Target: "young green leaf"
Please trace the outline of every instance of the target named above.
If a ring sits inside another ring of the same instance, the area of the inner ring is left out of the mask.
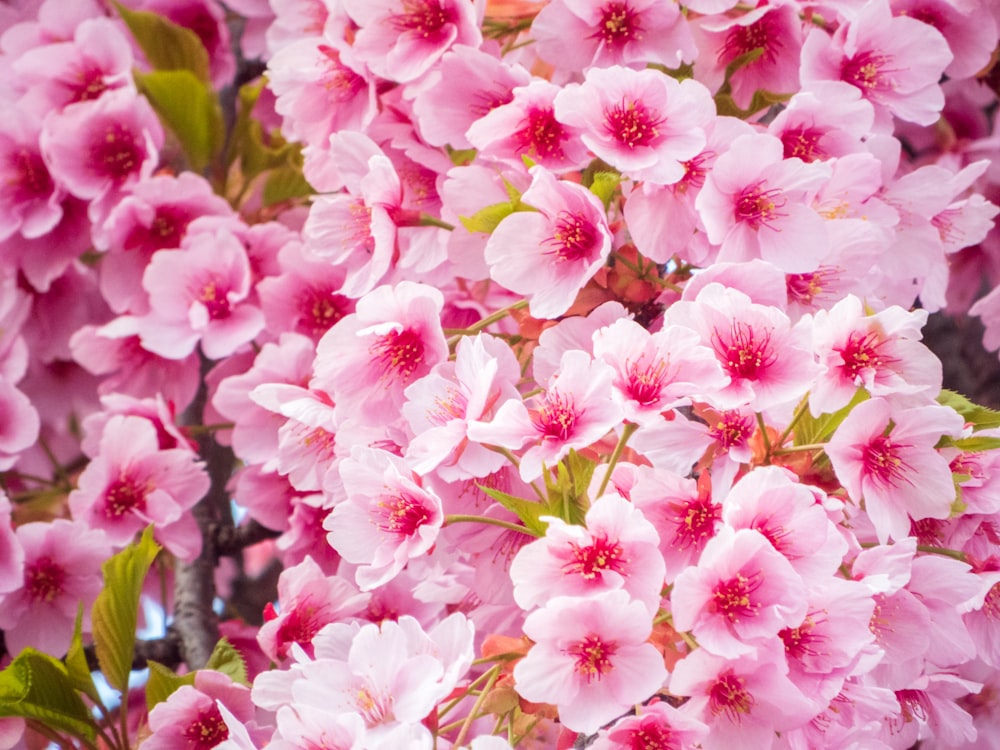
[[[198,36],[189,29],[174,23],[154,12],[130,10],[118,2],[112,2],[116,10],[128,28],[149,62],[155,70],[188,70],[201,81],[206,83],[210,81],[210,62],[208,53]]]
[[[236,649],[223,637],[215,647],[204,669],[212,669],[226,674],[235,682],[249,687],[250,683],[244,659]]]
[[[498,490],[481,485],[477,485],[487,495],[515,514],[525,525],[525,533],[531,534],[537,537],[544,537],[548,523],[541,520],[541,516],[553,514],[550,508],[540,503],[508,494]]]
[[[108,560],[102,567],[104,578],[104,587],[96,599],[92,609],[92,629],[98,661],[105,677],[110,685],[124,693],[127,689],[128,678],[133,659],[135,635],[139,602],[145,577],[160,548],[153,540],[151,527],[147,527],[138,543],[129,546]]]
[[[1000,412],[974,403],[966,397],[956,392],[946,389],[941,391],[937,399],[938,403],[952,408],[964,418],[966,422],[973,424],[975,430],[1000,427]]]
[[[0,717],[19,717],[40,722],[50,729],[90,741],[96,737],[97,729],[95,722],[77,691],[65,665],[48,655],[26,647],[0,675]]]
[[[145,692],[147,710],[150,710],[159,703],[164,701],[179,688],[184,685],[193,685],[196,672],[191,672],[182,676],[175,673],[164,665],[154,661],[148,661],[149,675],[146,685]]]
[[[82,642],[82,625],[83,607],[82,602],[79,607],[70,646],[64,661],[66,666],[68,676],[74,688],[88,697],[96,704],[102,704],[100,695],[97,689],[87,662]]]

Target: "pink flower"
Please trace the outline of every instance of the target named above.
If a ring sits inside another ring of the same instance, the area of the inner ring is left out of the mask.
[[[235,72],[236,65],[231,46],[225,10],[216,0],[139,0],[137,4],[139,8],[157,13],[195,33],[202,45],[208,53],[209,57],[211,83],[218,90],[231,83]]]
[[[15,534],[24,554],[23,576],[20,588],[0,596],[0,627],[4,632],[7,650],[14,655],[29,646],[50,654],[64,654],[69,646],[79,605],[83,602],[84,628],[89,628],[90,607],[102,587],[101,564],[109,557],[111,550],[102,531],[89,528],[83,523],[57,519],[51,522],[30,522],[17,527]]]
[[[473,5],[465,0],[344,0],[343,7],[360,28],[356,35],[353,48],[359,58],[377,75],[396,82],[405,83],[417,79],[436,63],[448,49],[457,44],[479,47],[482,39]]]
[[[260,309],[249,301],[252,278],[246,247],[228,228],[220,227],[214,231],[202,231],[186,236],[183,249],[161,250],[154,255],[143,276],[143,285],[149,293],[151,312],[140,320],[140,335],[145,348],[163,357],[180,359],[190,354],[200,342],[202,353],[211,360],[228,356],[250,342],[262,329],[264,320]]]
[[[583,131],[582,140],[592,152],[634,180],[646,180],[660,184],[676,183],[685,176],[684,162],[696,156],[706,144],[705,128],[715,115],[714,103],[707,88],[690,78],[680,83],[665,74],[653,69],[636,70],[616,66],[608,68],[593,68],[588,71],[582,84],[570,84],[556,97],[555,106],[557,119]]]
[[[510,576],[514,583],[514,599],[522,609],[528,610],[558,596],[589,597],[604,591],[623,590],[634,601],[640,601],[652,616],[659,608],[661,590],[664,584],[664,563],[658,549],[659,538],[656,530],[639,509],[619,495],[603,495],[594,502],[586,514],[585,526],[567,524],[560,519],[549,517],[545,536],[521,548],[510,567]]]
[[[594,361],[584,352],[572,349],[563,355],[560,373],[553,378],[544,393],[533,398],[530,409],[521,399],[512,399],[502,404],[491,422],[471,422],[468,429],[470,439],[483,443],[490,443],[517,450],[527,443],[532,443],[520,459],[520,476],[525,481],[532,481],[542,475],[544,466],[551,467],[574,449],[580,450],[599,440],[622,421],[621,408],[610,398],[610,385],[614,372],[606,363]]]
[[[157,163],[164,136],[160,123],[148,102],[126,88],[109,92],[95,101],[72,107],[46,119],[41,136],[41,148],[54,178],[76,197],[91,201],[89,213],[92,220],[100,220],[120,197],[122,192],[143,179],[150,177]]]
[[[668,68],[677,68],[684,62],[691,62],[698,53],[686,21],[677,6],[649,0],[603,0],[582,2],[578,0],[555,0],[543,7],[532,22],[531,33],[541,58],[563,70],[580,71],[590,67],[605,68],[613,66],[627,66],[640,69],[651,63],[657,63]]]
[[[720,245],[718,261],[745,261],[760,257],[791,273],[814,271],[827,254],[826,228],[822,219],[809,205],[812,198],[829,176],[829,167],[821,163],[807,164],[796,158],[784,159],[784,144],[765,133],[738,137],[729,150],[718,158],[695,202],[695,206],[706,230],[710,242]]]
[[[443,524],[444,516],[440,498],[424,487],[405,461],[387,452],[358,446],[354,448],[350,458],[343,461],[339,470],[347,498],[337,504],[324,523],[330,545],[348,562],[360,564],[355,579],[364,592],[382,585],[397,575],[411,558],[426,554],[434,543]]]
[[[42,156],[38,142],[41,126],[37,119],[15,109],[0,125],[0,241],[16,233],[31,238],[43,236],[58,224],[63,215],[62,204],[65,193],[54,181]]]
[[[874,109],[855,87],[840,81],[815,81],[806,89],[797,92],[768,126],[768,132],[782,140],[785,158],[797,158],[810,162],[860,152],[863,138],[871,133],[874,120]]]
[[[906,121],[928,126],[938,119],[944,98],[938,82],[953,56],[944,37],[932,26],[909,16],[892,16],[888,0],[873,0],[864,4],[852,20],[839,27],[831,39],[825,31],[813,29],[803,45],[801,73],[803,84],[824,80],[842,80],[856,87],[876,108],[877,121],[884,127],[891,125],[891,114]]]
[[[104,530],[110,543],[115,546],[124,546],[147,525],[155,524],[155,538],[177,556],[188,561],[200,552],[200,537],[188,512],[208,491],[210,480],[201,463],[193,461],[192,453],[184,448],[161,450],[155,429],[150,421],[136,416],[113,416],[104,427],[99,452],[79,476],[78,488],[70,494],[69,503],[75,519],[87,522],[90,527]]]
[[[500,339],[481,334],[474,338],[464,337],[458,343],[455,360],[438,364],[428,375],[409,386],[405,391],[406,401],[402,411],[415,435],[407,447],[406,456],[417,473],[422,475],[433,470],[445,481],[490,475],[507,462],[504,457],[468,439],[467,431],[469,422],[491,418],[498,404],[513,398],[520,398],[516,385],[521,376],[520,367],[512,350]]]
[[[41,423],[38,412],[29,398],[5,378],[0,376],[0,471],[6,471],[17,463],[19,454],[35,444],[39,435]]]
[[[521,697],[534,702],[551,703],[557,706],[561,723],[573,731],[591,734],[635,704],[643,701],[660,688],[667,676],[660,654],[647,640],[651,632],[650,615],[641,602],[631,600],[624,590],[599,593],[585,598],[558,597],[528,616],[523,627],[524,633],[535,642],[525,658],[514,667],[515,688]]]
[[[24,552],[11,524],[11,504],[6,494],[0,492],[0,594],[6,594],[19,588],[23,579],[24,557]]]
[[[233,682],[230,677],[214,670],[197,670],[194,685],[183,685],[171,694],[169,698],[153,707],[149,714],[149,727],[152,733],[142,744],[152,750],[209,750],[219,745],[231,735],[220,711],[220,706],[225,706],[236,719],[244,723],[250,722],[255,717],[255,708],[252,702],[249,688]]]
[[[601,202],[589,191],[576,184],[558,180],[544,168],[534,167],[532,184],[520,199],[538,211],[517,211],[503,219],[492,234],[486,246],[485,257],[493,280],[513,291],[529,297],[529,310],[535,318],[555,318],[567,311],[584,285],[603,264],[611,249],[611,235]]]
[[[919,341],[928,314],[923,310],[907,311],[897,306],[891,306],[875,314],[866,316],[861,300],[849,294],[828,311],[819,311],[815,316],[813,329],[814,345],[824,369],[810,395],[810,407],[814,414],[835,412],[849,402],[859,387],[864,387],[872,396],[880,396],[897,405],[928,403],[941,390],[941,363],[927,347]]]
[[[761,649],[773,649],[775,637],[782,628],[798,626],[805,614],[805,587],[801,578],[786,558],[775,550],[763,535],[752,529],[735,530],[724,525],[705,548],[696,566],[685,569],[676,578],[671,596],[671,604],[675,628],[680,631],[691,631],[702,648],[710,653],[729,658],[758,653]]]
[[[943,435],[957,436],[962,432],[963,420],[954,410],[935,405],[895,410],[883,398],[873,398],[858,405],[850,412],[828,443],[826,450],[836,473],[851,499],[864,502],[866,512],[875,528],[880,543],[885,544],[890,537],[897,541],[909,537],[911,520],[946,518],[950,515],[956,492],[948,462],[934,447]]]
[[[471,124],[466,132],[467,141],[479,151],[479,156],[485,159],[497,159],[518,167],[525,157],[553,172],[562,173],[583,167],[591,159],[580,137],[581,129],[570,125],[556,116],[554,102],[561,89],[547,80],[537,78],[513,89],[511,100],[497,106]]]
[[[318,344],[312,386],[330,394],[337,405],[337,415],[360,415],[383,424],[395,421],[399,416],[406,387],[431,371],[435,365],[447,359],[447,347],[439,317],[444,302],[442,294],[432,286],[405,281],[395,286],[381,286],[361,298],[354,313],[343,318],[326,333]]]
[[[308,656],[313,656],[312,639],[321,628],[330,623],[344,620],[361,613],[368,604],[371,595],[361,594],[343,578],[326,576],[312,558],[307,556],[303,562],[282,572],[278,581],[279,615],[269,603],[265,609],[265,622],[258,631],[257,640],[265,654],[274,661],[281,661],[287,657],[292,644],[298,644]]]
[[[627,715],[617,721],[590,746],[595,750],[682,750],[689,747],[698,747],[708,732],[708,726],[695,718],[682,712],[664,701],[658,700],[636,708],[636,715]]]

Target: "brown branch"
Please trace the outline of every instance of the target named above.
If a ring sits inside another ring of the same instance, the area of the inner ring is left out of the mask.
[[[131,670],[140,670],[147,667],[149,661],[155,661],[173,670],[182,663],[180,638],[176,632],[168,630],[167,635],[158,639],[136,641]],[[85,647],[84,652],[88,667],[92,671],[98,671],[100,667],[96,654],[96,650],[93,644]]]
[[[213,539],[217,555],[230,557],[238,555],[244,549],[266,540],[279,537],[281,532],[269,528],[252,519],[237,527],[230,524],[212,525],[209,529],[209,535]]]

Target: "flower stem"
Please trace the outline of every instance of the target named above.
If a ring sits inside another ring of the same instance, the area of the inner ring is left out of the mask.
[[[486,698],[499,676],[500,672],[499,665],[490,670],[492,674],[483,688],[478,698],[470,711],[455,740],[453,747],[460,748],[471,727],[473,721],[480,710]]]
[[[603,496],[611,478],[614,469],[628,441],[638,428],[637,424],[626,422],[621,435],[610,457],[605,474],[597,492],[597,497]]]
[[[528,306],[528,300],[521,300],[491,314],[468,327],[463,329],[447,329],[445,333],[450,335],[449,341],[449,345],[458,340],[461,336],[472,335],[501,320],[512,312],[522,309]]]
[[[526,527],[510,522],[483,516],[479,516],[458,514],[445,515],[444,524],[446,525],[454,523],[479,523],[496,526],[531,536],[538,536]]]

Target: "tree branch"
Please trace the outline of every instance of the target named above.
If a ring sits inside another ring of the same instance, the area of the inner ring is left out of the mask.
[[[181,654],[181,643],[179,635],[172,630],[168,630],[167,635],[162,638],[149,640],[140,640],[135,643],[135,649],[131,669],[140,670],[147,667],[149,661],[155,661],[173,670],[183,662]],[[84,652],[88,667],[92,671],[98,671],[100,667],[96,654],[96,650],[93,644],[85,647]]]
[[[246,523],[235,527],[231,524],[213,525],[209,527],[209,536],[213,539],[217,554],[221,556],[236,556],[244,549],[266,540],[279,537],[281,532],[266,527],[252,519]]]

